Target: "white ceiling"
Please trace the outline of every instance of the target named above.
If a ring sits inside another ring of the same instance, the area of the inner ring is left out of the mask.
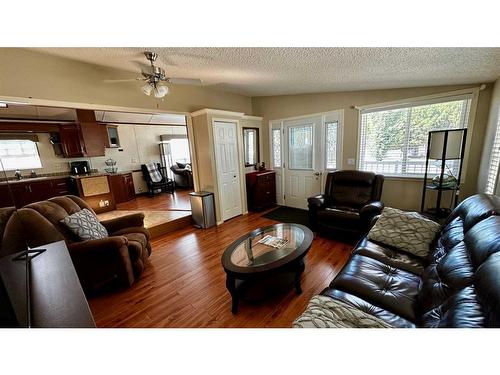
[[[179,78],[201,78],[203,85],[250,96],[258,96],[337,91],[345,91],[491,82],[500,77],[500,48],[161,48],[143,47],[141,48],[35,48],[34,50],[94,64],[130,71],[130,76],[124,76],[123,72],[117,71],[117,76],[108,78],[113,79],[132,78],[137,76],[140,70],[138,63],[147,63],[142,53],[145,49],[159,53],[159,65],[164,67],[168,76]]]

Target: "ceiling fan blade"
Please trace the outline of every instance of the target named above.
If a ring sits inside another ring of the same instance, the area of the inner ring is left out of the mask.
[[[200,86],[202,83],[201,79],[180,78],[179,78],[171,78],[167,79],[172,83],[175,84],[194,85]]]
[[[129,82],[141,80],[144,80],[144,78],[132,78],[128,79],[109,79],[103,80],[103,82],[108,83],[114,83]]]

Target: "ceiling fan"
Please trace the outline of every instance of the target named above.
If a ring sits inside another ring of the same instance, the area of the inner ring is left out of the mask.
[[[144,54],[146,58],[151,64],[141,71],[142,77],[132,78],[134,79],[114,80],[106,80],[105,82],[111,83],[133,81],[146,81],[145,85],[141,87],[142,90],[145,95],[149,96],[153,94],[155,98],[163,98],[168,94],[169,88],[163,84],[163,82],[176,84],[195,85],[201,85],[201,79],[177,78],[171,77],[167,77],[164,69],[154,64],[158,57],[157,53],[149,51],[145,51]]]

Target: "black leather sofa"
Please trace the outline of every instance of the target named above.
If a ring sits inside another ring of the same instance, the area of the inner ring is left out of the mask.
[[[383,320],[396,327],[500,327],[500,197],[482,194],[470,197],[464,201],[451,213],[432,247],[428,259],[423,260],[402,251],[363,238],[356,246],[348,262],[327,288],[321,294],[343,301]]]
[[[371,222],[375,216],[380,214],[383,208],[383,204],[380,200],[384,181],[384,176],[368,172],[351,170],[330,172],[327,176],[324,194],[308,198],[309,218],[309,223],[314,230],[324,233],[330,233],[359,238],[368,231]]]

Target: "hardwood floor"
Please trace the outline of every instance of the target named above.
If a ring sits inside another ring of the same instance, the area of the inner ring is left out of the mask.
[[[221,265],[221,256],[225,249],[233,240],[251,230],[276,223],[275,221],[261,217],[262,213],[252,213],[232,219],[220,226],[208,229],[185,228],[174,233],[162,236],[152,241],[153,252],[150,258],[150,263],[139,280],[129,289],[91,299],[89,303],[98,327],[290,327],[294,319],[305,309],[310,298],[325,288],[348,259],[352,246],[340,243],[333,240],[316,236],[309,252],[306,257],[306,269],[302,276],[302,295],[296,295],[292,288],[283,295],[258,303],[248,303],[241,300],[239,312],[234,315],[230,312],[231,300],[225,286],[225,274]]]
[[[117,205],[117,210],[191,210],[190,203],[190,198],[189,193],[193,191],[189,189],[178,190],[173,194],[165,193],[157,194],[153,197],[149,197],[148,195],[141,195],[127,202],[121,203]]]

